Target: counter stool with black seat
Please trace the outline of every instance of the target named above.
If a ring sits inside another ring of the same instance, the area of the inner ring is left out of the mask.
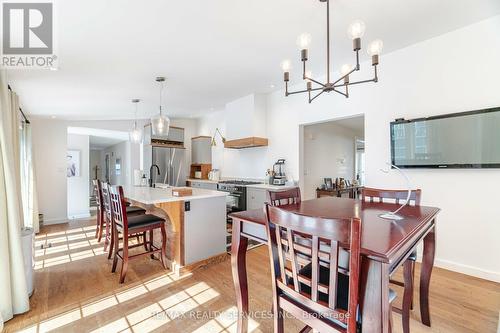
[[[163,218],[149,214],[144,214],[137,216],[127,216],[123,190],[122,186],[108,186],[111,210],[111,218],[114,237],[114,254],[112,272],[116,271],[118,259],[122,259],[122,266],[120,276],[120,283],[124,282],[128,267],[128,263],[129,259],[133,259],[145,255],[152,255],[160,251],[160,259],[163,266],[166,270],[166,237],[165,221]],[[129,237],[138,234],[144,234],[149,231],[150,237],[148,242],[144,236],[144,242],[133,245],[129,245]],[[153,231],[159,228],[162,236],[162,244],[161,249],[155,246],[153,240]],[[129,255],[129,249],[145,245],[146,251],[133,255]],[[122,234],[123,241],[121,249],[119,246],[119,234]]]
[[[108,245],[110,246],[108,253],[108,259],[111,259],[113,252],[114,242],[111,224],[111,210],[109,194],[109,189],[108,191],[109,184],[97,180],[98,185],[97,187],[100,192],[101,201],[102,207],[101,209],[104,213],[101,218],[102,223],[105,224],[105,232],[104,251],[106,251]],[[146,212],[143,208],[130,205],[127,201],[126,206],[127,216],[136,216],[145,214]],[[146,235],[147,234],[143,233],[144,241],[146,241]],[[138,242],[140,242],[139,235],[137,235]],[[103,228],[101,225],[101,234]],[[99,236],[99,243],[101,238]]]
[[[300,332],[308,332],[314,329],[323,333],[330,332],[356,333],[362,321],[362,309],[359,308],[358,293],[360,285],[360,268],[361,220],[357,218],[347,219],[328,219],[294,214],[283,209],[266,204],[266,225],[271,264],[273,299],[274,333],[284,333],[284,310],[306,325]],[[350,252],[348,270],[344,269],[338,265],[339,251],[342,247]],[[300,268],[297,258],[301,255],[309,257],[310,264]],[[396,294],[389,289],[389,310]],[[392,329],[392,315],[389,328]]]
[[[402,305],[402,309],[394,308],[394,310],[402,315],[403,333],[410,333],[410,312],[413,308],[413,292],[415,269],[415,262],[417,258],[417,253],[415,248],[410,254],[407,259],[403,262],[403,276],[404,282],[391,279],[390,283],[404,287]],[[364,201],[374,202],[374,200],[380,202],[388,202],[390,201],[399,204],[408,198],[408,190],[393,190],[373,188],[368,188],[366,187],[362,189],[361,200]],[[419,206],[421,201],[421,189],[411,190],[408,205],[412,205]]]

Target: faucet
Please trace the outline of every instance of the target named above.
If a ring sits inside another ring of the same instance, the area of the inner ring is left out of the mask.
[[[149,183],[149,187],[154,187],[153,177],[153,173],[152,172],[153,168],[156,168],[157,170],[157,175],[160,175],[160,169],[158,165],[154,164],[152,164],[150,168],[150,174]]]

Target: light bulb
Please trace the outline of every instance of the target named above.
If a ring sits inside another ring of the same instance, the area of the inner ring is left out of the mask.
[[[287,59],[285,60],[281,63],[281,67],[284,73],[285,72],[289,72],[291,68],[291,64],[290,60]]]
[[[373,41],[369,44],[369,46],[367,50],[368,54],[372,56],[376,55],[380,55],[381,52],[383,48],[383,44],[382,40],[378,39]]]
[[[341,74],[344,76],[348,74],[352,69],[352,66],[348,64],[344,64],[341,68]]]
[[[299,50],[308,49],[311,43],[311,35],[307,33],[301,33],[303,34],[299,35],[296,42],[298,47],[301,49]]]
[[[363,21],[359,20],[354,20],[350,25],[348,31],[349,34],[352,39],[360,38],[364,35],[365,31],[365,25]]]

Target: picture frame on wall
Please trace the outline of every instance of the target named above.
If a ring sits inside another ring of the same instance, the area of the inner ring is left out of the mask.
[[[326,189],[330,189],[334,187],[333,186],[332,178],[324,178],[324,182],[325,186]]]
[[[76,177],[80,177],[81,173],[81,167],[80,158],[81,152],[78,150],[68,150],[67,153],[67,177],[69,178]]]

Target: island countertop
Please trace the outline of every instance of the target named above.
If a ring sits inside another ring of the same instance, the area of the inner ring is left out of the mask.
[[[136,186],[124,186],[123,189],[125,198],[145,204],[156,204],[168,202],[184,201],[218,197],[225,197],[229,193],[218,191],[196,188],[192,188],[193,195],[189,196],[178,197],[172,195],[172,188],[156,188]]]

